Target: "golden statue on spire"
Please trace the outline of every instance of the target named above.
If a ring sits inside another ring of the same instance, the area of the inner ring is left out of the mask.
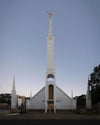
[[[51,20],[52,16],[52,13],[48,13]]]
[[[52,12],[51,14],[48,10],[47,13],[48,13],[51,20],[52,17]]]

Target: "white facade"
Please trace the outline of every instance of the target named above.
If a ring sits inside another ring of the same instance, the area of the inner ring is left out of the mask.
[[[18,106],[21,106],[22,102],[22,98],[18,98]]]
[[[58,87],[56,85],[56,109],[76,109],[76,100],[74,100],[74,99],[69,97],[69,96]]]
[[[76,100],[74,100],[74,99],[69,97],[66,93],[62,91],[59,87],[55,86],[55,90],[56,94],[55,92],[56,98],[55,102],[56,108],[57,109],[63,109],[67,110],[68,109],[76,109]],[[44,109],[45,107],[45,87],[43,87],[38,93],[29,100],[27,100],[26,107],[26,109]],[[48,97],[48,92],[47,95]]]
[[[45,87],[43,87],[38,93],[29,100],[27,100],[26,105],[26,109],[44,109],[45,103]]]

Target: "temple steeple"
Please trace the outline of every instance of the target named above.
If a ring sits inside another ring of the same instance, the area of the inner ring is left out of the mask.
[[[52,37],[52,13],[49,13],[50,20],[49,27],[49,37]]]
[[[52,13],[48,13],[49,15],[49,33],[47,37],[47,72],[48,70],[48,69],[52,69],[53,72],[55,72],[54,65],[54,36],[52,34]]]
[[[54,66],[54,36],[52,34],[52,13],[48,13],[49,15],[49,21],[50,19],[49,26],[49,35],[47,37],[47,64],[46,75],[45,79],[46,77],[45,81],[46,79],[45,94],[45,113],[46,113],[48,108],[49,110],[52,106],[52,108],[56,114],[56,81],[55,74],[56,74]]]
[[[44,109],[45,114],[46,113],[50,112],[48,113],[54,113],[52,112],[56,113],[56,109],[60,111],[61,109],[61,111],[68,110],[72,110],[76,109],[76,99],[73,98],[73,92],[72,94],[72,98],[70,97],[57,86],[56,85],[56,74],[54,62],[54,38],[52,30],[53,26],[52,28],[52,13],[48,13],[49,16],[48,21],[47,39],[47,65],[45,75],[45,86],[35,95],[31,98],[31,91],[30,94],[30,98],[29,100],[25,100],[27,101],[26,104],[26,109],[30,110],[33,109],[33,110],[36,109]]]

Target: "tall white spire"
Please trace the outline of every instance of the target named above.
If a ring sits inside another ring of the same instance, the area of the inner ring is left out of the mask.
[[[50,21],[49,26],[49,35],[47,37],[47,69],[53,69],[54,71],[54,36],[52,34],[52,13],[49,13],[48,12]]]
[[[52,13],[48,13],[49,15],[49,21],[50,19],[49,26],[49,33],[47,37],[47,64],[46,75],[46,79],[45,94],[45,111],[46,113],[50,102],[48,104],[48,100],[50,100],[50,98],[49,98],[51,94],[49,94],[53,92],[52,96],[53,95],[52,101],[53,99],[53,104],[52,104],[54,108],[54,112],[56,112],[56,81],[55,74],[56,74],[54,66],[54,36],[52,34]],[[54,86],[53,87],[52,90],[48,90],[50,89],[50,85]]]
[[[12,90],[15,90],[15,74],[13,77],[13,86]]]

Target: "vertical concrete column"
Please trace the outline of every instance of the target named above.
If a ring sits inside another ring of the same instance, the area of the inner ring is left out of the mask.
[[[47,105],[48,95],[48,91],[47,88],[48,90],[47,80],[46,78],[45,92],[45,113],[47,113]]]

